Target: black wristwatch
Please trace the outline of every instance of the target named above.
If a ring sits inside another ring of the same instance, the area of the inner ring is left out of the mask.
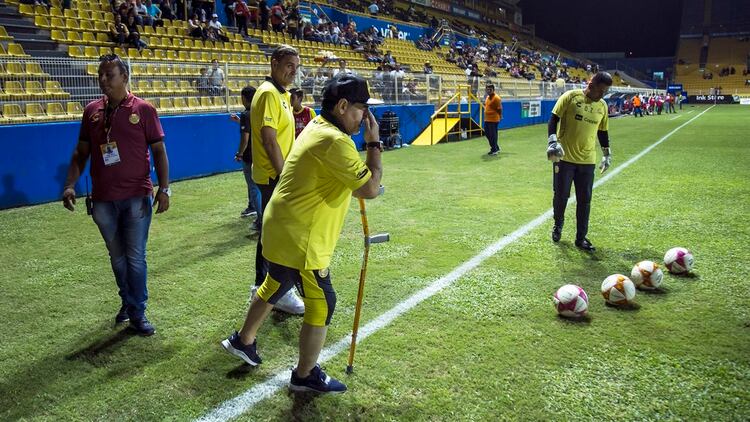
[[[377,142],[367,142],[366,144],[366,148],[369,149],[378,149],[381,151],[383,151],[383,143],[379,141],[375,141]]]

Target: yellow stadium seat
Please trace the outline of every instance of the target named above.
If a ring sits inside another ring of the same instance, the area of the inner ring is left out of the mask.
[[[65,25],[67,29],[72,29],[76,30],[80,29],[80,27],[77,19],[73,18],[69,18],[65,19]]]
[[[87,74],[89,75],[98,76],[98,65],[95,63],[88,63],[87,66]]]
[[[60,30],[53,30],[55,29],[51,30],[51,39],[54,41],[59,42],[63,42],[67,40],[66,36],[64,32]]]
[[[152,92],[151,87],[151,85],[150,81],[146,80],[141,80],[137,82],[137,91],[140,96],[148,95]]]
[[[76,11],[72,9],[65,9],[63,15],[66,18],[78,18],[78,15]]]
[[[92,22],[87,20],[81,20],[79,25],[81,30],[84,31],[92,31],[92,33],[95,29],[94,26]]]
[[[25,89],[28,96],[35,97],[42,97],[47,96],[41,84],[41,82],[37,81],[25,81]]]
[[[48,17],[46,16],[36,15],[34,18],[34,22],[35,26],[42,28],[50,28],[50,22]]]
[[[211,60],[211,53],[210,53],[206,51],[201,51],[200,53],[200,57],[201,57],[200,61],[205,62],[210,62]]]
[[[10,99],[19,100],[26,98],[26,94],[22,85],[20,81],[7,81],[5,84],[5,90],[6,94]]]
[[[27,62],[26,65],[26,73],[32,75],[48,75],[43,70],[40,64],[35,62]]]
[[[163,27],[161,27],[157,26],[154,31],[158,36],[164,36],[168,35],[166,29]]]
[[[26,54],[23,48],[20,44],[14,43],[8,43],[8,54],[12,56],[27,57],[30,55]]]
[[[194,40],[189,38],[183,40],[183,44],[182,47],[189,50],[193,50],[196,49]]]
[[[95,21],[94,22],[94,29],[99,32],[102,32],[109,33],[109,29],[107,23],[103,21],[99,20]]]
[[[104,16],[101,11],[93,11],[92,9],[91,14],[91,19],[96,22],[97,21],[105,22],[104,21]]]
[[[191,86],[189,81],[181,80],[183,81],[179,81],[179,92],[183,94],[191,94],[195,92],[195,89]]]
[[[201,53],[198,51],[190,51],[190,60],[193,61],[202,61],[201,57]]]
[[[168,95],[169,93],[163,80],[154,80],[152,83],[152,94],[155,95]]]
[[[226,105],[225,98],[220,96],[216,96],[218,97],[214,97],[214,108],[218,110],[224,110],[226,109]]]
[[[163,97],[159,98],[159,105],[158,107],[159,111],[172,111],[174,108],[174,106],[172,98],[168,98]]]
[[[179,87],[178,82],[173,80],[169,80],[167,81],[166,82],[166,89],[169,94],[183,94],[183,93]]]
[[[137,49],[133,48],[129,48],[127,51],[127,57],[131,58],[132,59],[140,59],[140,54]]]
[[[70,94],[64,91],[61,86],[59,81],[53,80],[46,80],[45,83],[45,90],[48,96],[51,96],[55,98],[64,98],[66,99],[70,97]]]
[[[66,117],[66,113],[61,103],[54,102],[52,103],[47,103],[46,107],[47,113],[49,116],[54,117]]]
[[[77,117],[81,117],[83,112],[83,108],[79,102],[67,102],[66,109],[67,114],[70,116]]]
[[[84,49],[84,56],[88,58],[97,58],[100,56],[99,53],[98,48],[94,46],[85,46]]]
[[[165,51],[166,57],[165,55],[165,60],[171,61],[175,61],[179,60],[179,56],[177,51],[173,50],[167,50]]]
[[[9,122],[17,122],[22,121],[27,119],[21,108],[20,104],[7,103],[3,105],[2,115],[3,113],[3,119]]]
[[[79,9],[77,13],[78,17],[81,21],[82,24],[84,22],[82,21],[87,21],[91,19],[92,19],[91,15],[87,10]]]
[[[149,60],[153,60],[154,58],[154,54],[153,50],[149,49],[144,49],[140,52],[142,60],[143,59]]]
[[[187,101],[188,107],[189,109],[194,110],[198,110],[201,108],[201,104],[200,100],[196,97],[188,97]]]
[[[21,15],[28,16],[34,16],[35,14],[33,5],[25,4],[19,4],[19,10],[18,10]]]
[[[101,47],[99,48],[100,56],[111,55],[113,54],[113,52],[112,48],[108,47]]]
[[[185,111],[189,110],[189,109],[188,105],[184,97],[176,97],[178,98],[174,98],[173,106],[173,110],[178,111]]]
[[[98,32],[96,34],[96,39],[100,46],[101,45],[109,45],[113,44],[110,38],[108,33]]]
[[[24,66],[19,62],[7,62],[6,65],[7,73],[11,75],[22,75],[26,74]]]
[[[72,30],[68,30],[67,33],[67,42],[71,44],[82,44],[83,42],[82,38],[81,33]]]
[[[214,106],[213,102],[211,97],[202,96],[204,97],[200,97],[200,107],[204,109],[212,109]]]
[[[113,53],[122,58],[124,58],[128,56],[127,50],[120,47],[114,47],[113,52]]]
[[[26,103],[25,107],[26,109],[26,115],[34,120],[48,120],[48,117],[43,107],[40,103]]]

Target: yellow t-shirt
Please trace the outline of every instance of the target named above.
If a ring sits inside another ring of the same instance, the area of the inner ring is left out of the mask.
[[[272,262],[300,270],[324,269],[328,267],[343,225],[353,192],[366,183],[371,178],[371,173],[357,151],[354,143],[348,135],[321,116],[316,116],[297,139],[286,161],[278,184],[263,216],[262,244],[264,257]]]
[[[596,164],[596,153],[597,131],[608,131],[608,107],[603,99],[595,102],[589,99],[581,89],[566,91],[557,101],[552,112],[560,118],[560,124],[557,134],[558,140],[563,146],[565,153],[563,161],[578,164]]]
[[[252,160],[253,164],[252,175],[253,179],[256,183],[266,185],[278,176],[262,143],[261,134],[261,127],[269,127],[276,130],[276,140],[280,148],[282,156],[285,160],[291,150],[295,135],[295,127],[292,107],[290,103],[290,95],[287,91],[281,92],[272,82],[267,80],[260,85],[253,98],[251,106],[250,118],[251,124]]]

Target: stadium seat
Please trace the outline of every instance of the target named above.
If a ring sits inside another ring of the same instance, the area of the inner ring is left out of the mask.
[[[179,81],[179,84],[180,92],[186,94],[191,94],[195,92],[195,89],[191,86],[189,81],[181,80],[183,81]]]
[[[100,57],[99,51],[97,47],[93,46],[85,46],[84,49],[84,55],[86,58],[90,58],[95,59],[99,57]],[[68,31],[71,32],[73,31]]]
[[[159,111],[172,111],[174,110],[174,106],[172,98],[168,98],[163,97],[159,98],[159,108],[158,106]]]
[[[67,117],[67,115],[61,103],[54,102],[52,103],[47,103],[46,109],[47,111],[47,115],[49,116],[58,118]]]
[[[60,42],[64,42],[68,39],[67,38],[65,34],[64,31],[63,31],[55,29],[51,30],[51,38],[53,41]]]
[[[137,87],[136,92],[137,92],[139,96],[145,96],[150,95],[152,91],[151,88],[151,82],[147,80],[139,80],[137,83]]]
[[[81,20],[79,25],[81,30],[84,31],[93,31],[95,30],[94,26],[92,22],[88,20]]]
[[[26,111],[26,116],[34,120],[50,120],[46,113],[43,107],[40,103],[26,103],[25,107]]]
[[[163,80],[154,80],[152,83],[152,87],[151,89],[152,95],[169,95],[170,93],[167,89]]]
[[[18,76],[25,75],[25,69],[23,65],[19,62],[7,62],[6,65],[6,69],[8,74],[10,75],[14,75]]]
[[[21,100],[26,98],[26,93],[20,81],[6,81],[5,86],[5,92],[9,99],[14,100]]]
[[[218,97],[214,97],[214,108],[217,110],[226,110],[226,105],[225,98],[221,96],[216,96]]]
[[[60,82],[55,80],[47,80],[44,87],[47,95],[55,98],[66,99],[70,97],[70,94],[64,91],[61,86]]]
[[[176,97],[178,98],[174,98],[173,109],[175,111],[186,111],[190,110],[186,101],[184,97]]]
[[[23,48],[20,44],[14,43],[8,43],[8,54],[12,56],[25,57],[29,57],[29,55],[25,53],[24,49]]]
[[[11,40],[13,39],[7,32],[5,27],[0,25],[0,40]]]
[[[36,99],[42,98],[46,96],[46,94],[41,84],[41,82],[37,81],[26,81],[25,88],[27,95]]]
[[[200,107],[205,110],[212,109],[214,106],[214,104],[211,97],[202,96],[201,98],[200,96]]]
[[[6,122],[12,123],[27,120],[26,116],[23,112],[19,104],[11,103],[5,103],[2,110],[3,118]]]
[[[65,19],[65,27],[69,30],[79,30],[80,28],[78,20],[74,18],[69,18]]]
[[[85,72],[89,75],[98,76],[98,65],[95,63],[88,63],[86,68],[87,72]]]
[[[201,106],[201,104],[200,100],[196,97],[188,97],[187,101],[188,107],[189,109],[194,110],[200,110]]]
[[[83,110],[82,105],[78,102],[67,102],[66,109],[68,115],[74,117],[80,118],[82,116]]]

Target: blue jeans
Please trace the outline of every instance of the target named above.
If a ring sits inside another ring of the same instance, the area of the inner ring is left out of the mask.
[[[261,196],[261,192],[260,190],[252,178],[252,164],[246,163],[243,160],[242,164],[243,168],[243,172],[247,186],[248,190],[248,204],[247,208],[255,210],[258,213],[257,218],[262,222]]]
[[[123,304],[127,306],[130,319],[138,319],[144,316],[148,297],[147,284],[146,247],[149,229],[152,216],[152,196],[139,196],[123,200],[115,201],[94,201],[93,218],[99,229],[109,252],[112,268]]]

